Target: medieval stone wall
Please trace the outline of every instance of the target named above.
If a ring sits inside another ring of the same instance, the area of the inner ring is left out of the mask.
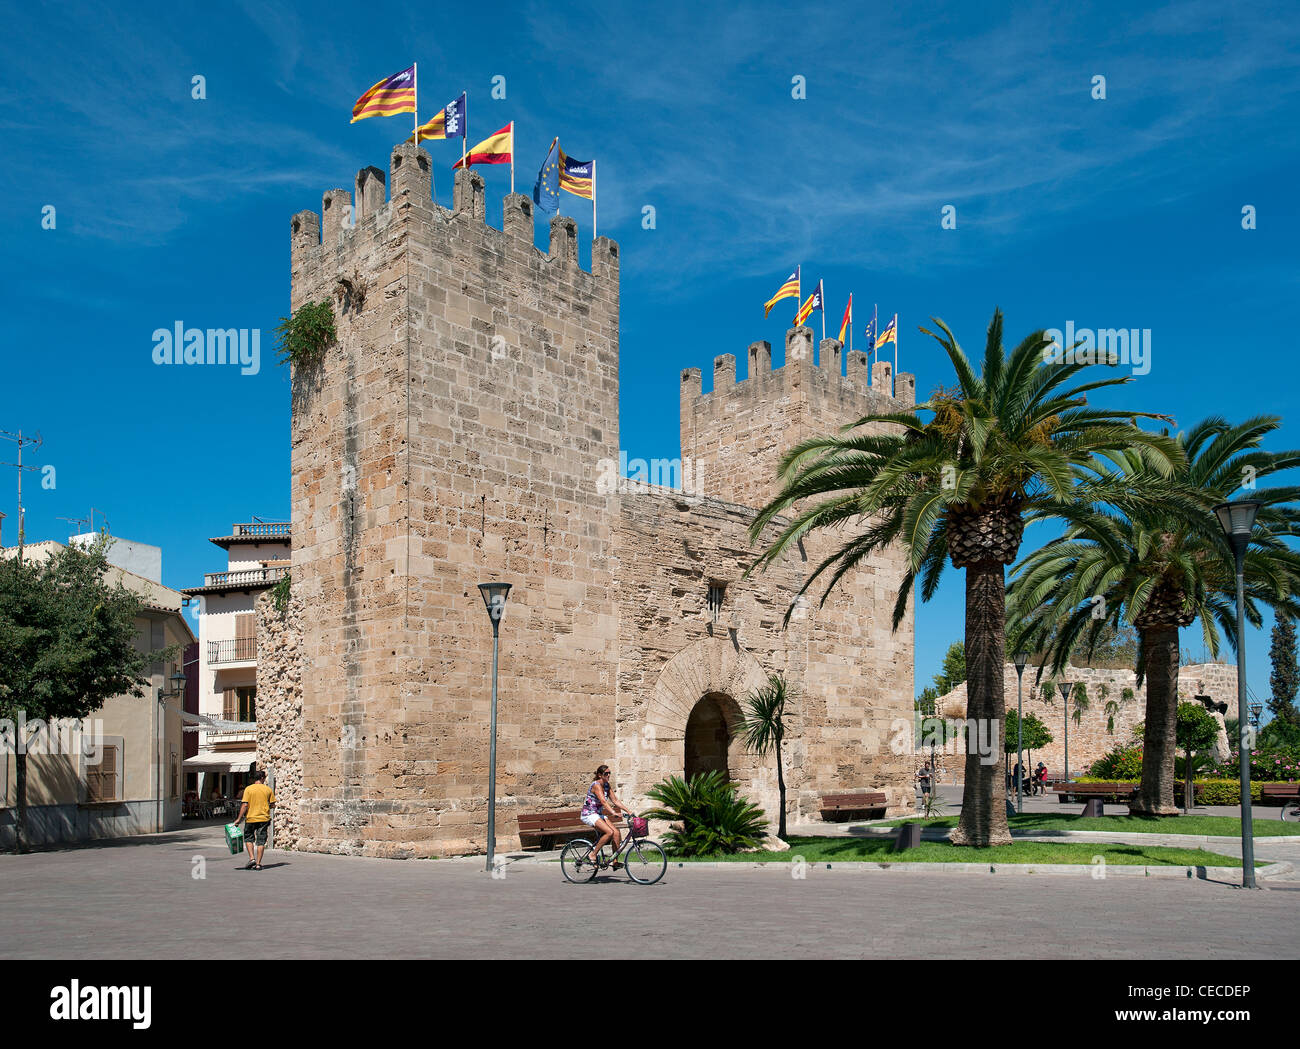
[[[257,686],[257,762],[273,779],[276,802],[274,830],[276,848],[297,849],[301,834],[302,766],[302,736],[301,645],[303,633],[303,605],[298,593],[292,594],[284,611],[278,611],[269,593],[264,593],[256,603],[258,649]]]
[[[1070,719],[1066,726],[1066,708],[1054,683],[1049,685],[1046,675],[1041,683],[1034,685],[1034,667],[1025,668],[1023,711],[1034,714],[1053,736],[1053,742],[1031,755],[1034,766],[1041,760],[1053,774],[1063,773],[1068,729],[1069,767],[1072,776],[1086,775],[1090,765],[1116,747],[1132,740],[1135,727],[1145,719],[1146,687],[1138,688],[1134,671],[1122,669],[1072,667],[1066,679],[1085,684],[1089,702],[1077,725],[1073,717],[1075,706],[1072,698],[1069,705]],[[1227,718],[1236,717],[1236,667],[1224,664],[1198,664],[1179,668],[1179,702],[1191,701],[1196,695],[1207,695],[1217,702],[1228,703]],[[946,717],[964,718],[967,686],[963,683],[938,700],[941,713]],[[957,754],[937,754],[941,768],[949,775],[945,782],[962,782],[964,778],[964,751]],[[1013,663],[1004,668],[1004,696],[1007,710],[1017,709],[1017,676]],[[1223,724],[1225,715],[1215,712],[1214,716],[1220,725],[1219,759],[1226,757],[1229,747]],[[1112,721],[1105,708],[1109,700],[1119,705]],[[918,766],[929,757],[928,747],[915,759]],[[1124,689],[1132,690],[1132,699],[1124,699]],[[1103,685],[1108,689],[1108,695],[1101,694]],[[998,746],[999,764],[1003,753]]]

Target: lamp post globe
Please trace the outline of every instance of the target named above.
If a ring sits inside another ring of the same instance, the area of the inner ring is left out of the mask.
[[[495,785],[497,730],[499,626],[504,613],[506,601],[512,584],[500,582],[478,583],[478,585],[491,621],[493,630],[492,691],[490,722],[490,744],[486,870],[493,873],[495,852]]]
[[[1064,710],[1064,781],[1068,784],[1070,780],[1068,757],[1069,698],[1074,686],[1074,682],[1062,681],[1057,684],[1062,698]]]
[[[1018,706],[1017,735],[1017,762],[1018,772],[1016,776],[1017,802],[1017,813],[1023,813],[1023,779],[1025,771],[1023,763],[1023,672],[1029,658],[1027,653],[1020,651],[1015,654],[1013,658],[1017,673]]]

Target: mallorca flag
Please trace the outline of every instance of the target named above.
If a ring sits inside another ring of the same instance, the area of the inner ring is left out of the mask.
[[[776,303],[786,298],[794,298],[797,302],[800,297],[800,267],[797,266],[795,271],[787,279],[772,298],[764,304],[766,318]]]
[[[797,328],[808,318],[812,311],[823,311],[823,292],[822,283],[821,279],[813,292],[800,308],[794,319],[794,324]]]
[[[438,140],[465,136],[466,122],[466,110],[467,100],[465,92],[460,97],[449,104],[425,124],[419,127],[417,134],[407,139],[408,143],[417,140]]]
[[[513,163],[513,121],[470,149],[463,161],[457,161],[452,168],[468,167],[477,164],[498,164]]]
[[[352,122],[375,116],[389,116],[416,112],[415,65],[378,82],[358,99],[353,108]]]
[[[559,182],[560,188],[585,199],[593,199],[594,171],[594,161],[582,162],[569,157],[559,148],[557,143],[559,159]]]
[[[850,294],[847,307],[843,317],[841,326],[838,337],[839,341],[843,345],[845,340],[845,336],[852,321],[852,294]]]
[[[896,335],[897,315],[896,313],[889,323],[881,333],[875,344],[877,349],[891,342],[897,345]]]

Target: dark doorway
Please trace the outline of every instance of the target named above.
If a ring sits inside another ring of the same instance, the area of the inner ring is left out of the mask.
[[[731,738],[724,712],[724,704],[730,704],[729,698],[721,694],[711,693],[702,698],[694,707],[688,719],[685,735],[685,775],[688,780],[697,775],[712,771],[720,771],[729,781],[728,750]]]

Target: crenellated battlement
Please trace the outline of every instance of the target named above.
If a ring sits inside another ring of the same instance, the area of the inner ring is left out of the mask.
[[[682,455],[701,467],[707,495],[756,507],[765,504],[774,492],[774,480],[781,455],[800,439],[831,432],[866,415],[894,412],[915,404],[915,378],[900,372],[895,392],[890,390],[892,364],[881,360],[869,371],[867,353],[853,350],[844,360],[843,346],[837,339],[822,339],[815,355],[813,329],[799,326],[786,331],[784,366],[773,370],[770,344],[762,340],[748,346],[746,377],[738,380],[736,355],[724,354],[714,360],[712,391],[703,392],[701,369],[692,368],[682,371],[680,396]]]
[[[703,407],[719,407],[725,411],[736,411],[738,398],[766,398],[778,387],[825,393],[834,390],[842,397],[862,397],[863,413],[892,410],[915,403],[915,376],[910,373],[899,373],[896,391],[891,391],[892,363],[878,360],[874,369],[869,369],[869,356],[863,351],[851,351],[845,359],[843,344],[833,338],[822,339],[814,359],[812,328],[790,328],[786,334],[784,366],[773,370],[771,346],[766,340],[750,343],[747,355],[747,376],[737,379],[737,357],[729,352],[714,359],[712,391],[702,391],[702,374],[699,368],[685,369],[681,375],[681,403],[684,408],[699,401]],[[879,403],[882,397],[889,403]]]
[[[592,270],[583,270],[579,262],[577,222],[569,216],[552,217],[547,251],[541,251],[534,245],[534,204],[530,197],[517,193],[504,196],[500,230],[487,224],[484,179],[471,169],[455,171],[452,208],[439,205],[432,200],[433,168],[428,152],[409,143],[401,143],[392,150],[388,173],[372,165],[359,170],[352,190],[336,187],[323,193],[320,213],[306,209],[291,216],[290,250],[294,308],[340,274],[348,274],[359,264],[376,264],[376,251],[405,245],[412,233],[433,251],[485,251],[500,255],[505,263],[543,261],[555,282],[576,281],[579,294],[589,291],[617,296],[619,276],[619,245],[608,237],[597,238],[592,245]]]

